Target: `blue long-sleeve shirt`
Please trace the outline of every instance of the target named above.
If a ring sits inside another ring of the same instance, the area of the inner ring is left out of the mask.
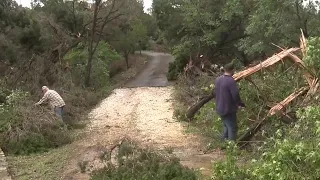
[[[216,105],[216,109],[217,113],[221,116],[224,116],[229,114],[236,113],[238,109],[238,105],[243,107],[245,106],[240,97],[238,87],[235,80],[234,80],[232,76],[227,75],[223,75],[219,77],[218,77],[215,82],[215,88],[214,92]]]

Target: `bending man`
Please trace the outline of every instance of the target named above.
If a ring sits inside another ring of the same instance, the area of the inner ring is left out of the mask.
[[[54,110],[60,120],[62,120],[62,117],[63,109],[65,105],[65,103],[61,96],[55,91],[54,90],[50,90],[47,86],[43,86],[42,89],[43,94],[44,94],[40,101],[35,104],[35,105],[39,105],[43,103],[44,102],[48,101],[51,106]]]
[[[241,101],[238,88],[236,83],[232,76],[233,76],[234,72],[234,68],[232,63],[225,65],[224,70],[224,74],[217,78],[215,82],[215,92],[214,90],[216,105],[216,110],[218,114],[221,118],[223,122],[224,128],[223,135],[222,133],[223,139],[232,140],[236,140],[237,136],[238,125],[237,124],[237,111],[239,107],[245,107],[244,103]]]

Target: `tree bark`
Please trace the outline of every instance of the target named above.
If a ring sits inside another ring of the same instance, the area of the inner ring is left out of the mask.
[[[93,21],[91,33],[91,38],[89,43],[88,54],[88,59],[86,68],[85,85],[87,87],[91,86],[90,85],[91,70],[92,66],[92,62],[94,51],[93,45],[95,37],[95,33],[97,22],[98,10],[101,0],[96,0],[95,3],[95,5],[93,17]]]
[[[127,69],[129,69],[129,53],[126,52],[125,54],[125,58],[126,64]]]
[[[205,97],[193,106],[188,110],[186,115],[188,119],[190,119],[194,117],[194,116],[201,107],[215,97],[214,96],[213,94],[210,95]]]
[[[96,33],[98,17],[99,9],[101,5],[102,0],[95,0],[95,5],[93,17],[93,21],[91,33],[91,38],[89,42],[88,54],[88,59],[87,63],[85,81],[85,85],[86,87],[90,86],[91,71],[92,67],[92,62],[94,54],[97,48],[102,37],[102,32],[105,26],[110,22],[118,18],[124,14],[118,13],[120,14],[115,14],[119,12],[120,5],[116,10],[115,8],[115,4],[116,0],[112,0],[111,8],[107,15],[103,18],[102,24],[98,31],[98,35],[97,40],[95,36]]]
[[[86,68],[86,73],[85,82],[85,86],[88,87],[90,86],[90,81],[91,73],[92,65],[93,53],[91,52],[89,52],[88,60]]]

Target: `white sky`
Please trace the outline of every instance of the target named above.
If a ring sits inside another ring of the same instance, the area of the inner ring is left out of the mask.
[[[144,2],[144,10],[146,13],[148,9],[152,6],[152,1],[154,0],[143,0]],[[19,3],[17,4],[22,4],[22,6],[30,7],[30,4],[32,0],[15,0]]]

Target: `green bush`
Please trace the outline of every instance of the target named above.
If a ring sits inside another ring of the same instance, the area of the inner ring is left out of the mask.
[[[108,43],[104,42],[100,42],[98,46],[93,60],[91,80],[93,87],[99,89],[109,85],[110,81],[109,82],[109,77],[110,65],[113,61],[120,60],[120,55],[115,51],[111,47]],[[79,44],[76,48],[72,49],[64,58],[66,61],[70,61],[71,70],[72,78],[73,82],[77,85],[83,85],[84,81],[84,75],[86,71],[86,66],[88,58],[88,52],[86,44]]]
[[[143,150],[138,148],[130,143],[126,142],[120,146],[119,151],[117,155],[119,165],[120,166],[116,167],[110,164],[104,168],[93,173],[91,180],[103,180],[105,179],[122,180],[132,179],[147,180],[151,179],[156,180],[169,180],[173,179],[178,180],[196,180],[197,178],[195,171],[182,166],[177,158],[169,157],[165,157],[157,153],[147,150]]]
[[[309,69],[313,69],[315,70],[314,73],[316,73],[317,77],[319,77],[320,69],[320,62],[319,58],[320,54],[320,37],[312,37],[307,40],[307,54],[304,58],[304,61],[307,66]]]
[[[46,151],[46,150],[69,143],[71,140],[67,131],[66,127],[47,110],[40,107],[35,108],[32,106],[33,102],[29,100],[29,94],[19,90],[15,90],[6,96],[6,100],[4,103],[0,103],[0,147],[6,152],[14,154],[27,154]]]
[[[177,79],[179,74],[181,73],[188,62],[190,53],[192,52],[193,48],[192,43],[189,41],[185,41],[183,44],[175,46],[173,49],[173,53],[175,60],[175,61],[169,64],[168,77],[169,80],[175,80]]]
[[[226,153],[227,155],[225,160],[214,163],[213,168],[213,173],[211,179],[220,180],[238,180],[245,179],[248,177],[243,169],[238,167],[237,162],[237,156],[239,153],[239,152],[235,143],[231,142],[227,142],[226,149]]]
[[[227,160],[223,162],[219,162],[214,165],[213,173],[213,179],[259,179],[263,180],[266,179],[275,180],[284,179],[282,180],[291,179],[320,179],[320,154],[318,150],[320,146],[320,106],[309,106],[298,111],[297,115],[299,119],[293,127],[288,127],[283,131],[277,131],[273,137],[266,142],[266,143],[270,145],[263,149],[263,153],[247,162],[240,166],[236,164],[236,154],[232,152],[227,152]],[[278,138],[282,136],[285,135],[284,139]]]

